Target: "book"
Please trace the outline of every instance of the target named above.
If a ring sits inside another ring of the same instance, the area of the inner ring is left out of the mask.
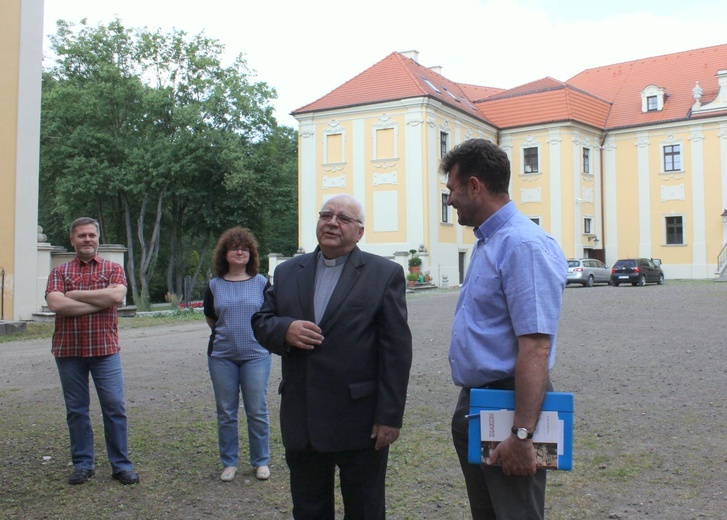
[[[473,464],[482,464],[496,446],[512,434],[511,429],[513,424],[515,399],[513,390],[472,389],[470,399],[468,461]],[[568,470],[572,469],[573,394],[561,392],[547,392],[545,398],[541,414],[533,438],[533,442],[536,452],[538,468]]]

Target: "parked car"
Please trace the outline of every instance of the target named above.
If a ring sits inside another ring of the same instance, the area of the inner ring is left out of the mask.
[[[601,283],[610,284],[611,276],[611,271],[608,266],[599,260],[595,259],[583,258],[585,259],[568,259],[568,263],[567,284],[577,283],[587,287],[591,287],[596,283]]]
[[[662,262],[658,259],[638,258],[633,259],[621,259],[616,261],[612,267],[611,282],[615,287],[622,283],[630,283],[634,286],[642,286],[648,283],[655,283],[659,285],[664,284],[664,275],[660,266]]]

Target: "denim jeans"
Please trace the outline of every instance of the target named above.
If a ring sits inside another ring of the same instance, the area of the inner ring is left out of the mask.
[[[248,437],[250,452],[250,464],[254,467],[269,465],[269,426],[267,406],[267,387],[273,356],[269,355],[248,361],[237,361],[208,355],[208,365],[215,395],[220,459],[224,467],[237,466],[239,457],[238,413],[240,391],[242,392],[243,404],[246,413]]]
[[[95,463],[93,430],[89,414],[90,399],[89,374],[92,376],[102,411],[107,454],[113,473],[132,469],[132,464],[128,457],[127,420],[123,396],[123,379],[121,362],[119,353],[113,355],[93,357],[63,357],[55,358],[59,373],[66,406],[68,428],[70,437],[72,462],[75,468],[93,469]]]

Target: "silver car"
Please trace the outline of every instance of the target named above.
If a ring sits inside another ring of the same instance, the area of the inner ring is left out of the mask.
[[[585,259],[568,259],[568,265],[567,284],[577,283],[587,287],[591,287],[597,283],[601,283],[610,284],[611,274],[610,268],[602,262],[596,259],[583,258]]]

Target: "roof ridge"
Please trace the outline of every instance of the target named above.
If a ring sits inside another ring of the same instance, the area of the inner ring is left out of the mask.
[[[602,65],[585,69],[571,77],[574,77],[588,71],[624,65],[631,65],[656,59],[665,58],[680,55],[689,54],[687,53],[702,51],[723,47],[726,45],[724,44],[717,44],[709,46],[686,50],[651,56]]]
[[[292,111],[291,114],[302,111],[308,107],[317,103],[322,100],[328,96],[332,93],[358,78],[367,72],[385,61],[393,55],[401,54],[395,51],[387,55],[383,58],[377,62],[366,68],[351,78],[345,81],[324,94],[318,98]]]
[[[421,83],[417,77],[416,78],[410,68],[409,64],[402,60],[407,60],[415,64],[424,67],[416,61],[411,58],[409,58],[398,52],[394,52],[393,55],[398,58],[400,63],[404,68],[406,72],[414,82],[417,88],[423,95],[427,95],[428,91],[424,90],[421,85]]]

